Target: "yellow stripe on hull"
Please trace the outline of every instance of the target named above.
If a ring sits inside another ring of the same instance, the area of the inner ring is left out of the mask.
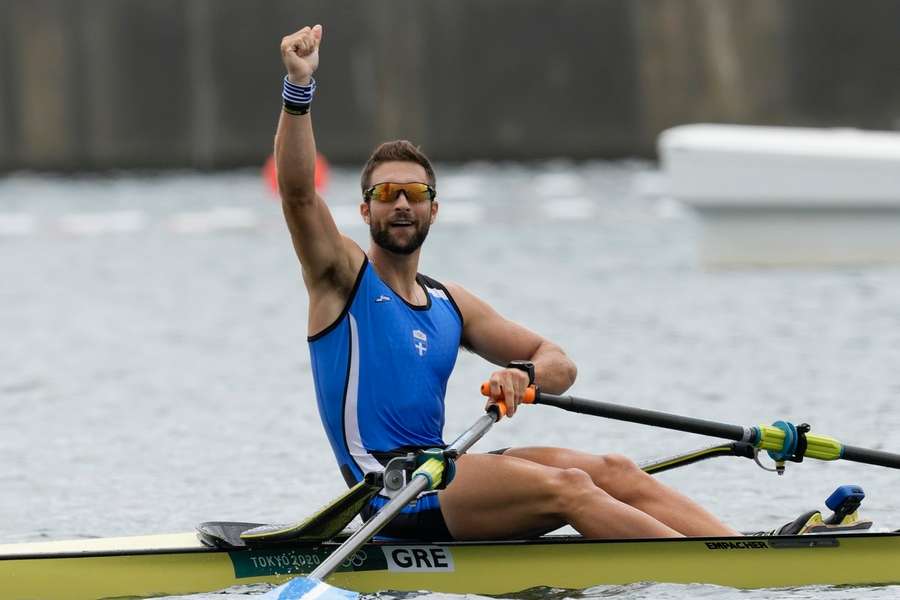
[[[570,537],[527,542],[470,543],[437,545],[395,544],[369,544],[328,581],[335,585],[362,592],[428,590],[448,593],[507,594],[538,586],[577,589],[606,584],[617,585],[646,581],[677,583],[706,583],[741,588],[900,583],[900,534],[852,534],[848,535],[771,538],[754,537],[632,541],[587,541]],[[278,583],[301,572],[307,572],[335,546],[294,546],[268,551],[198,551],[195,541],[180,549],[121,550],[132,554],[96,556],[60,556],[47,549],[37,558],[33,548],[50,544],[0,546],[0,600],[46,599],[89,600],[108,597],[189,594],[263,582]],[[15,548],[29,548],[32,558],[11,550]]]

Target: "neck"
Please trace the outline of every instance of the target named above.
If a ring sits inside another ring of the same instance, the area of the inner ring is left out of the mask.
[[[385,250],[376,244],[372,243],[369,250],[368,257],[379,277],[392,289],[413,305],[421,303],[422,292],[416,281],[420,249],[408,255],[401,255]]]

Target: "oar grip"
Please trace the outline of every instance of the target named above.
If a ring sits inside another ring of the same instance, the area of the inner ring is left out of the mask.
[[[535,404],[537,400],[539,392],[539,388],[533,384],[525,390],[523,397],[523,404]],[[489,398],[491,396],[490,389],[490,382],[484,382],[481,386],[481,394]],[[499,402],[495,404],[500,412],[501,417],[505,416],[507,411],[505,403]]]

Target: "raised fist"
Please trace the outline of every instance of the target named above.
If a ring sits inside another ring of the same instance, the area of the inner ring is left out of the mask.
[[[318,66],[319,58],[319,49],[323,32],[322,26],[318,24],[312,27],[305,27],[294,33],[283,38],[281,44],[281,52],[283,61],[287,71],[289,81],[298,85],[307,85]]]

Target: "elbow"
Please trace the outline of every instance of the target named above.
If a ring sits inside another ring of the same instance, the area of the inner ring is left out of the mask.
[[[563,371],[564,382],[564,386],[566,390],[570,388],[575,382],[577,375],[577,367],[572,360],[567,358],[567,364]]]
[[[547,369],[540,383],[543,390],[552,394],[561,394],[567,391],[575,382],[577,375],[577,367],[573,360],[567,356],[563,350],[558,346],[554,346],[554,356],[547,365]]]

